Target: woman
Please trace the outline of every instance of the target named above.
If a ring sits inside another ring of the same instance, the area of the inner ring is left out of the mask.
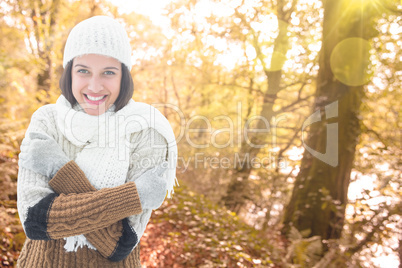
[[[18,267],[140,267],[139,242],[153,210],[161,205],[168,190],[168,197],[174,190],[177,149],[173,132],[166,118],[156,109],[146,104],[134,102],[131,98],[133,93],[133,82],[130,74],[131,66],[131,49],[127,34],[122,26],[110,17],[96,16],[77,24],[70,33],[65,46],[63,62],[64,72],[60,80],[62,94],[55,104],[46,105],[38,109],[33,115],[21,147],[17,190],[18,194],[18,210],[27,238],[18,261]]]

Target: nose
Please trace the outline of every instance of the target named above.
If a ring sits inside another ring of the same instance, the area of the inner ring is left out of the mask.
[[[95,93],[97,93],[103,90],[103,87],[102,82],[100,78],[96,76],[92,76],[89,82],[88,87],[89,90]]]

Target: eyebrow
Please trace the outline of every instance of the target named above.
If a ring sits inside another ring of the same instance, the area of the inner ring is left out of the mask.
[[[115,67],[107,67],[103,69],[112,69],[119,70],[119,68]]]
[[[77,64],[73,67],[81,67],[90,69],[91,68],[87,66],[82,64]],[[103,69],[110,69],[119,70],[119,68],[111,66],[112,67],[106,67]]]

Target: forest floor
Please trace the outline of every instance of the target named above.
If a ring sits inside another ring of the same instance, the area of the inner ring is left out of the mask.
[[[273,245],[279,242],[269,241],[262,236],[260,232],[242,222],[236,215],[214,204],[202,195],[196,194],[183,185],[176,189],[174,197],[165,201],[161,208],[153,212],[151,219],[141,240],[141,262],[144,268],[156,267],[183,268],[194,267],[279,267],[273,263],[278,257],[277,250]],[[25,235],[19,220],[16,204],[17,161],[13,158],[0,158],[0,240],[0,267],[14,267],[25,239]]]

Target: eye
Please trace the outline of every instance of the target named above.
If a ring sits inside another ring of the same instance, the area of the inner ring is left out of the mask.
[[[76,72],[79,73],[87,74],[90,72],[88,70],[84,69],[80,69]]]
[[[105,71],[104,73],[107,75],[113,75],[116,73],[112,71]]]

